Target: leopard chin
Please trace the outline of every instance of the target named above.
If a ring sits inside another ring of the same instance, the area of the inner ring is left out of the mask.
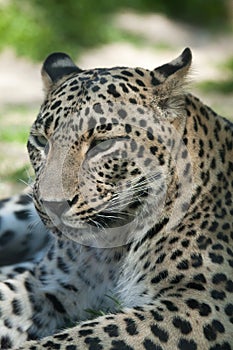
[[[87,223],[86,225],[79,225],[79,227],[75,227],[62,225],[58,227],[54,227],[52,230],[53,234],[59,237],[64,237],[77,243],[81,245],[98,248],[113,248],[123,246],[129,244],[133,238],[131,237],[132,229],[132,223],[128,223],[120,226],[101,228],[95,225],[91,225]]]

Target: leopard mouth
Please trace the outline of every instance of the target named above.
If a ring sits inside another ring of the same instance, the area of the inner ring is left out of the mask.
[[[128,206],[117,210],[114,208],[108,207],[81,220],[73,217],[73,219],[67,217],[56,221],[54,221],[50,218],[53,223],[53,227],[51,229],[54,235],[60,238],[64,237],[77,243],[82,245],[103,248],[108,248],[120,246],[127,244],[134,239],[131,232],[135,232],[135,229],[138,225],[138,207],[142,205],[141,198],[135,198]]]
[[[46,225],[51,229],[56,227],[59,231],[66,227],[72,230],[83,229],[88,229],[93,230],[96,232],[110,228],[119,228],[124,226],[133,222],[136,216],[136,213],[139,207],[142,206],[143,201],[143,197],[147,197],[148,192],[143,191],[136,196],[137,197],[132,197],[130,203],[119,202],[114,206],[111,205],[111,203],[103,208],[99,207],[99,210],[89,209],[89,213],[83,217],[79,218],[78,215],[66,215],[66,211],[68,212],[69,206],[68,202],[61,203],[57,202],[44,202],[46,210],[43,216],[46,218]],[[64,207],[67,211],[63,210]]]
[[[103,229],[108,228],[115,228],[121,226],[123,226],[133,221],[134,217],[128,213],[120,213],[103,211],[103,212],[94,215],[86,221],[87,224],[100,229],[103,228]]]
[[[123,226],[132,223],[135,218],[135,213],[138,207],[142,204],[139,198],[139,197],[133,200],[130,205],[122,210],[117,211],[111,210],[106,210],[106,209],[89,217],[89,219],[85,221],[85,223],[91,226],[99,229],[114,228],[122,227]]]
[[[138,187],[136,193],[129,190],[124,197],[118,195],[112,198],[106,203],[82,212],[68,211],[75,203],[63,202],[43,202],[43,207],[45,210],[45,216],[49,222],[45,223],[55,235],[59,237],[63,236],[78,243],[86,245],[96,245],[92,242],[98,242],[98,246],[102,244],[104,246],[117,246],[127,244],[130,234],[138,225],[138,212],[141,207],[144,207],[146,200],[150,192],[148,187],[143,186],[143,188]]]

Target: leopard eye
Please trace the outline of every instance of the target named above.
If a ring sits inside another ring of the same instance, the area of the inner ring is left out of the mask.
[[[116,140],[117,139],[109,139],[105,140],[98,139],[94,140],[93,140],[90,146],[89,150],[96,149],[96,151],[101,152],[107,151],[109,149],[115,144]]]
[[[34,139],[38,147],[43,148],[46,146],[48,141],[47,138],[42,135],[34,135]]]

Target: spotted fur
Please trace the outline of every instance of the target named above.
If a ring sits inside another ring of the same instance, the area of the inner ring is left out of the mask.
[[[196,98],[186,92],[186,80],[191,61],[191,53],[188,48],[175,60],[151,71],[140,68],[123,68],[80,70],[66,54],[57,53],[48,57],[43,66],[42,73],[45,89],[45,99],[38,116],[32,127],[28,143],[28,150],[36,175],[33,192],[34,204],[42,220],[54,235],[52,245],[44,258],[27,270],[0,284],[1,348],[77,350],[81,349],[96,350],[233,350],[233,249],[232,245],[233,235],[232,171],[233,125],[218,115]],[[103,314],[92,319],[93,313]]]
[[[10,265],[29,260],[36,260],[41,254],[43,249],[50,241],[48,230],[46,230],[34,208],[31,197],[28,191],[27,192],[8,198],[0,200],[0,266]]]

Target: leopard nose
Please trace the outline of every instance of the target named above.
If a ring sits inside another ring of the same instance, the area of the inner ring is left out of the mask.
[[[70,207],[67,201],[43,201],[43,206],[44,204],[45,209],[47,209],[58,217],[59,217],[70,208]]]

